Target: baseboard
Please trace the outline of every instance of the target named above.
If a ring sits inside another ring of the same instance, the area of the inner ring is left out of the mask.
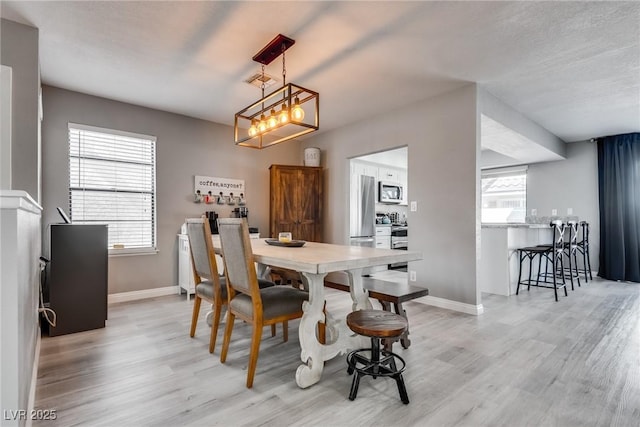
[[[30,385],[28,401],[27,406],[27,414],[31,414],[34,408],[35,404],[35,396],[36,392],[37,382],[39,363],[39,359],[41,344],[41,330],[39,326],[37,329],[37,337],[34,355],[34,362],[32,371],[32,375]],[[27,416],[25,426],[27,427],[31,427],[32,423],[32,418]]]
[[[484,309],[482,304],[476,305],[469,304],[437,297],[431,296],[426,296],[413,300],[429,305],[473,315],[480,315],[484,313]]]
[[[144,290],[126,292],[111,294],[108,295],[108,302],[109,304],[125,302],[164,296],[178,293],[179,287],[177,286],[167,286],[169,287],[156,288]]]

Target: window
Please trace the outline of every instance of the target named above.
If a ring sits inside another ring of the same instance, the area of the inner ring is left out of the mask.
[[[526,214],[526,167],[495,169],[482,171],[482,177],[481,181],[482,189],[482,222],[487,223],[524,223]]]
[[[125,254],[155,252],[156,248],[155,137],[69,123],[69,204],[72,223],[87,224],[108,224],[109,246],[110,253]]]

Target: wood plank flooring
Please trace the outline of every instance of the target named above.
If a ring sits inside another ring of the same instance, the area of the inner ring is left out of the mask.
[[[222,330],[213,356],[208,353],[208,330],[203,309],[195,338],[188,335],[192,303],[177,295],[110,305],[108,325],[104,329],[51,338],[43,336],[36,393],[36,409],[56,409],[58,419],[33,423],[50,426],[365,426],[636,426],[640,424],[640,285],[595,280],[555,302],[551,289],[536,289],[511,297],[483,295],[485,315],[473,316],[412,302],[405,304],[410,319],[412,347],[404,351],[397,343],[393,348],[408,362],[405,378],[411,404],[401,404],[394,380],[363,378],[356,401],[348,401],[351,377],[347,375],[344,356],[327,362],[321,382],[303,391],[296,386],[294,376],[300,360],[297,330],[299,321],[290,322],[289,342],[283,344],[281,327],[274,338],[265,327],[253,390],[245,388],[251,326],[236,322],[226,365],[219,362]],[[351,303],[347,293],[327,289],[328,306],[335,315],[347,315]]]

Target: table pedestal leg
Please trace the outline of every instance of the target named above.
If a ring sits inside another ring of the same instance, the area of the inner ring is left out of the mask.
[[[351,332],[347,326],[345,319],[335,319],[327,313],[326,320],[323,311],[325,302],[324,285],[324,279],[325,273],[318,274],[302,273],[309,287],[309,301],[303,305],[304,313],[299,326],[299,334],[301,349],[301,359],[303,364],[299,366],[296,372],[296,381],[299,387],[306,388],[318,382],[321,377],[325,361],[330,359],[340,354],[345,354],[352,349],[366,346],[366,337],[362,337]],[[362,286],[361,269],[349,272],[351,283],[351,293],[354,309],[373,308]],[[326,322],[327,336],[327,344],[321,344],[316,336],[317,322]]]
[[[323,350],[323,346],[319,342],[316,336],[316,328],[318,322],[325,322],[323,310],[325,300],[324,295],[324,278],[325,274],[320,274],[302,273],[309,285],[309,301],[303,304],[303,309],[304,313],[299,326],[299,337],[301,348],[301,359],[303,364],[299,366],[296,372],[296,381],[299,387],[306,388],[318,382],[322,374],[324,361]]]
[[[353,311],[361,310],[366,309],[372,309],[372,305],[368,297],[368,292],[364,290],[363,286],[362,277],[362,269],[353,269],[355,270],[346,271],[349,277],[350,285],[350,293],[353,301],[352,308]]]

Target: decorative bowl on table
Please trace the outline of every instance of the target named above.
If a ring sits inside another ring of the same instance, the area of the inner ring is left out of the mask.
[[[303,240],[300,240],[281,241],[277,239],[265,239],[265,242],[270,245],[276,246],[289,247],[302,247],[307,242]]]

